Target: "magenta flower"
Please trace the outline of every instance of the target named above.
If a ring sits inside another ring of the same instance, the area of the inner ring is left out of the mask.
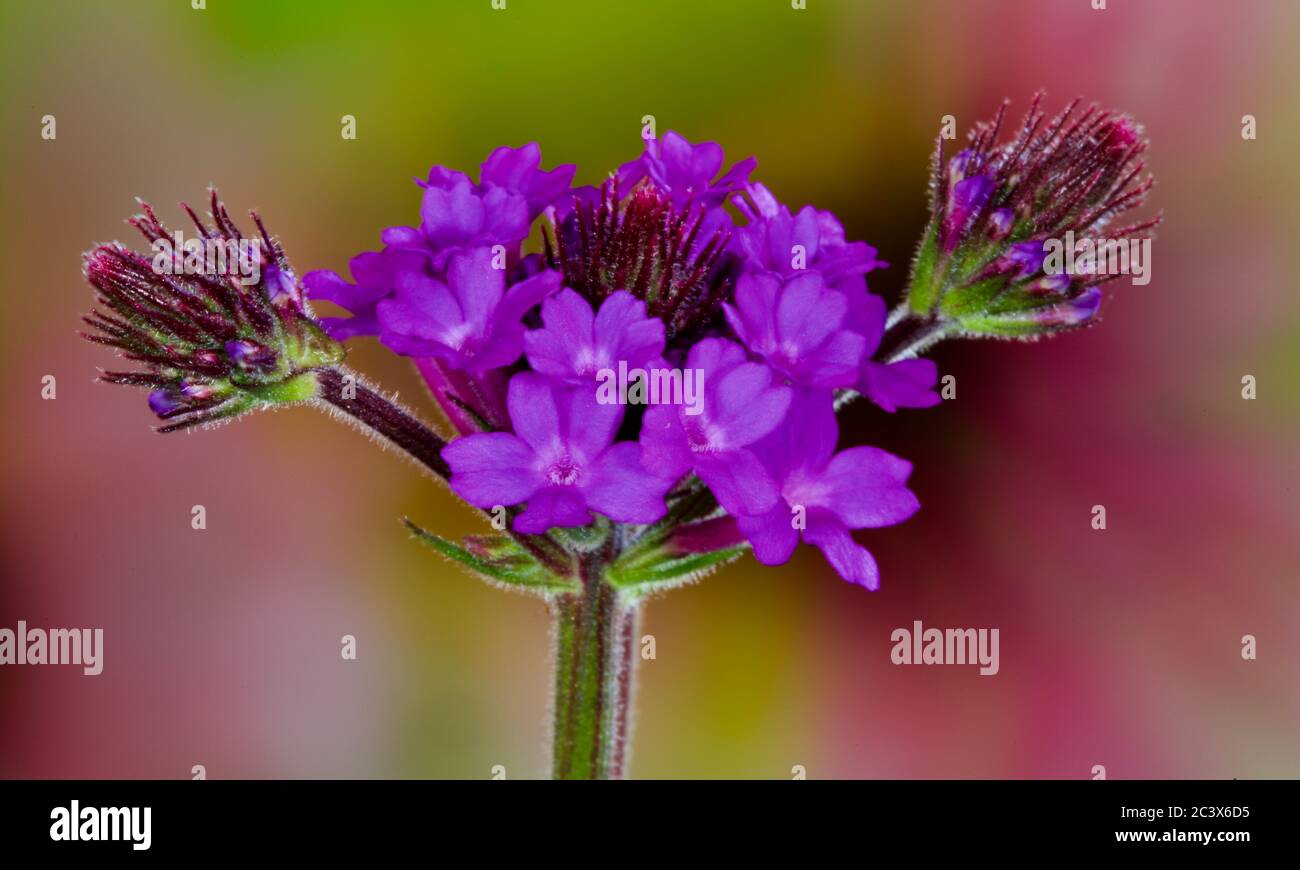
[[[646,412],[641,435],[646,468],[673,480],[693,469],[724,508],[733,513],[763,513],[770,509],[777,497],[775,485],[759,461],[746,448],[772,431],[783,421],[791,398],[791,389],[774,384],[773,370],[762,364],[747,361],[743,348],[724,339],[706,338],[691,347],[686,368],[704,377],[703,400],[697,415],[684,405],[656,405]]]
[[[851,319],[853,326],[862,332],[866,343],[866,347],[856,389],[881,408],[891,413],[900,408],[927,408],[939,404],[943,399],[934,391],[938,378],[938,365],[931,359],[912,358],[886,364],[871,359],[879,347],[885,332],[885,303],[881,297],[868,293],[860,297]]]
[[[523,197],[526,201],[530,223],[548,207],[557,202],[569,192],[576,170],[575,164],[563,164],[549,171],[540,170],[541,158],[540,147],[534,142],[519,148],[501,147],[492,152],[481,168],[481,186],[488,189],[495,187]]]
[[[629,369],[643,367],[664,352],[664,321],[646,315],[645,303],[622,290],[613,293],[601,305],[598,313],[593,313],[591,304],[572,289],[565,288],[542,303],[541,316],[544,328],[528,332],[525,337],[525,352],[534,370],[574,386],[593,383],[601,370],[615,371],[621,362]]]
[[[542,534],[554,527],[579,527],[591,524],[593,510],[621,523],[652,523],[665,515],[664,494],[671,483],[643,469],[640,446],[634,441],[612,443],[623,413],[621,405],[596,403],[594,391],[585,389],[564,390],[542,375],[526,372],[516,375],[510,382],[507,401],[514,433],[499,432],[474,434],[453,441],[441,451],[452,472],[450,483],[455,492],[470,503],[483,508],[527,503],[527,509],[514,518],[513,529],[530,534]]]
[[[416,181],[424,190],[420,213],[420,227],[397,226],[384,229],[382,241],[395,248],[422,252],[429,256],[434,270],[441,270],[452,255],[480,247],[503,246],[513,254],[528,233],[530,226],[539,213],[566,193],[576,170],[572,165],[561,166],[548,172],[540,170],[540,150],[534,142],[520,149],[498,148],[482,166],[481,183],[475,185],[467,174],[434,165],[425,181]]]
[[[561,275],[547,270],[506,289],[506,270],[495,268],[490,249],[478,249],[450,259],[446,283],[415,271],[399,273],[395,293],[376,304],[381,341],[391,349],[406,356],[435,356],[455,369],[475,373],[515,363],[523,351],[524,329],[520,319],[528,310],[560,287]]]
[[[642,179],[648,178],[659,191],[670,195],[674,208],[685,209],[690,202],[709,207],[720,205],[728,196],[742,187],[758,162],[752,157],[733,165],[724,175],[715,179],[724,162],[724,150],[717,142],[706,142],[695,145],[676,132],[668,131],[661,139],[653,138],[645,139],[645,150],[640,157],[621,166],[617,175],[622,190],[629,190]]]
[[[800,539],[819,548],[844,580],[873,590],[879,586],[878,568],[872,555],[849,535],[850,530],[887,526],[904,521],[920,508],[916,496],[905,486],[912,464],[875,447],[859,446],[835,453],[838,431],[831,397],[826,392],[798,391],[784,425],[752,447],[780,491],[778,502],[762,515],[736,517],[739,530],[748,538],[758,561],[770,565],[782,564],[790,558]]]
[[[391,293],[401,272],[425,273],[426,258],[418,252],[389,248],[377,252],[365,252],[354,257],[349,262],[349,268],[355,283],[349,283],[332,270],[315,270],[307,273],[303,278],[304,287],[311,298],[332,302],[353,313],[351,318],[331,317],[321,318],[321,324],[332,337],[341,341],[357,336],[380,334],[380,326],[376,314],[376,304]]]
[[[805,269],[819,271],[832,286],[848,276],[861,275],[887,265],[876,258],[876,249],[864,242],[847,242],[843,226],[833,214],[807,205],[794,214],[761,183],[751,183],[745,186],[747,197],[735,196],[733,202],[749,222],[732,235],[731,249],[740,256],[747,271],[772,274],[784,278],[794,277]]]
[[[745,275],[739,280],[735,293],[735,305],[723,304],[727,320],[749,350],[760,356],[774,369],[795,384],[813,387],[846,387],[856,382],[866,344],[864,337],[842,327],[849,309],[845,295],[828,287],[820,272],[805,272],[784,283],[768,275]]]

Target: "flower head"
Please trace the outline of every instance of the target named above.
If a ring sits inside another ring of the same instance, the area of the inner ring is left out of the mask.
[[[779,489],[779,499],[767,513],[740,516],[736,520],[741,532],[748,538],[759,561],[771,565],[787,562],[800,539],[819,548],[842,578],[875,591],[879,585],[878,569],[871,554],[851,538],[850,530],[886,526],[904,521],[919,509],[917,497],[905,486],[912,464],[875,447],[860,446],[834,453],[839,431],[829,393],[802,390],[797,393],[784,424],[751,448]]]
[[[1014,136],[999,142],[1005,116],[1005,104],[993,121],[975,126],[966,148],[945,160],[942,137],[936,150],[932,179],[932,220],[914,264],[908,305],[914,314],[942,318],[956,334],[1029,337],[1084,325],[1094,320],[1100,298],[1097,285],[1117,275],[1070,274],[1045,268],[1048,244],[1079,237],[1107,245],[1126,245],[1159,223],[1159,218],[1114,227],[1116,217],[1143,204],[1153,182],[1141,158],[1148,144],[1139,125],[1126,116],[1075,101],[1050,122],[1040,109],[1038,96]]]
[[[102,373],[101,381],[150,388],[149,407],[168,424],[158,430],[165,432],[225,419],[258,407],[310,399],[318,390],[315,372],[342,361],[345,349],[328,336],[307,309],[282,248],[253,214],[259,235],[246,238],[235,225],[214,191],[210,192],[213,227],[208,228],[188,206],[183,206],[197,227],[199,244],[187,252],[241,250],[240,267],[256,266],[257,276],[236,271],[232,263],[214,271],[210,257],[197,266],[176,251],[166,254],[172,235],[147,204],[131,222],[158,251],[152,259],[116,244],[98,246],[84,256],[84,271],[105,311],[94,310],[84,319],[94,330],[83,337],[119,349],[127,359],[144,364],[143,371]]]
[[[619,523],[652,523],[665,515],[664,494],[671,483],[643,469],[639,444],[629,441],[613,443],[622,415],[622,406],[596,403],[593,389],[565,390],[543,375],[527,372],[515,375],[508,388],[508,405],[513,432],[476,433],[456,440],[442,450],[452,471],[451,486],[464,500],[483,508],[527,503],[526,509],[513,519],[514,530],[539,535],[554,527],[579,527],[591,524],[593,509]]]

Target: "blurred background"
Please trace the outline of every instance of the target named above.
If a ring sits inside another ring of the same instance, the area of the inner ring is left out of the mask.
[[[156,437],[143,393],[93,383],[112,355],[75,337],[90,300],[79,257],[94,241],[135,240],[122,221],[146,197],[171,224],[215,182],[236,215],[257,206],[300,270],[344,267],[351,254],[376,247],[381,228],[418,220],[417,176],[435,162],[473,171],[494,146],[540,141],[546,166],[576,161],[581,182],[594,182],[638,151],[640,118],[760,159],[757,175],[787,203],[830,209],[894,265],[871,276],[872,290],[897,300],[924,216],[927,161],[942,115],[955,115],[961,133],[1009,97],[1016,116],[1039,87],[1054,108],[1077,94],[1135,114],[1152,138],[1153,210],[1164,210],[1149,286],[1110,283],[1100,328],[1038,344],[949,344],[935,356],[958,383],[957,399],[931,411],[887,415],[861,403],[848,411],[847,436],[911,458],[922,511],[905,525],[860,534],[882,564],[882,590],[873,594],[839,581],[814,550],[775,570],[745,559],[648,605],[643,631],[656,636],[657,659],[642,664],[631,773],[635,777],[789,777],[798,764],[812,777],[1067,777],[1194,777],[1300,777],[1300,316],[1294,262],[1300,183],[1300,105],[1295,98],[1300,7],[1286,0],[1112,0],[1099,12],[1086,0],[812,0],[799,12],[786,0],[512,0],[499,12],[486,0],[388,2],[191,0],[34,0],[0,5],[0,179],[0,376],[5,397],[0,627],[103,627],[104,674],[85,678],[77,668],[0,667],[0,777],[188,777],[197,763],[212,777],[439,777],[540,776],[546,769],[548,619],[541,603],[480,586],[407,537],[398,516],[450,535],[482,529],[475,517],[394,456],[309,408],[257,416],[217,431]],[[1001,673],[891,665],[889,633],[917,618],[927,626],[999,628]],[[421,384],[406,363],[367,339],[352,348],[352,364],[431,415]],[[358,660],[340,659],[342,635],[357,637]],[[1258,140],[1242,141],[1242,115],[1257,116]],[[1258,660],[1241,659],[1242,635],[1258,638]],[[207,530],[190,530],[192,505],[206,506]],[[1092,505],[1107,506],[1108,529],[1091,529]],[[357,117],[356,141],[340,138],[342,115]],[[57,378],[57,399],[41,400],[42,376]],[[1257,400],[1241,399],[1244,374],[1258,380]],[[57,117],[57,139],[40,138],[45,114]]]

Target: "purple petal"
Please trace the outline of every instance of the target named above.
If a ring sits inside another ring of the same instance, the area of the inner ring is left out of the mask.
[[[900,408],[925,408],[934,406],[942,402],[941,398],[934,390],[938,377],[938,367],[934,361],[926,359],[910,359],[887,365],[873,362],[866,362],[863,367],[863,378],[859,385],[860,391],[881,408],[891,413]]]
[[[849,528],[873,528],[896,524],[912,516],[920,507],[917,497],[905,484],[912,469],[911,463],[876,447],[860,446],[843,451],[835,456],[817,478],[816,489],[821,490],[809,506],[815,505],[833,513]]]
[[[590,507],[617,522],[644,524],[656,522],[666,514],[664,496],[672,483],[646,471],[642,465],[640,444],[632,442],[622,442],[608,449],[587,469],[580,486]]]
[[[847,528],[834,516],[824,511],[816,510],[808,513],[804,539],[820,549],[832,566],[844,580],[874,591],[879,588],[879,578],[877,565],[870,552],[853,540]]]
[[[543,534],[553,527],[582,527],[593,521],[580,492],[569,486],[549,486],[536,492],[529,500],[525,511],[515,517],[512,525],[515,530],[530,534]]]
[[[791,392],[788,387],[771,387],[771,370],[759,363],[746,363],[733,369],[723,377],[712,397],[712,407],[705,407],[707,417],[725,429],[726,447],[744,447],[760,439],[775,429],[784,418],[791,401]]]
[[[610,363],[625,362],[629,368],[640,367],[661,354],[664,348],[665,334],[663,321],[656,317],[647,317],[645,303],[623,290],[618,290],[605,299],[595,317],[591,333],[596,347],[602,350]]]
[[[496,432],[472,434],[455,440],[442,449],[442,456],[452,469],[451,488],[471,504],[485,508],[501,505],[513,505],[526,500],[544,483],[536,470],[536,457],[534,451],[514,434]]]
[[[492,266],[493,254],[490,248],[478,248],[466,254],[451,257],[448,272],[448,284],[459,303],[465,321],[474,326],[477,332],[485,332],[489,320],[504,295],[505,271]]]
[[[832,457],[839,435],[832,393],[828,390],[799,389],[794,391],[792,401],[784,422],[751,448],[778,483],[784,483],[794,469],[807,469],[820,473]]]
[[[795,550],[799,540],[799,532],[794,528],[791,508],[781,500],[770,512],[755,516],[741,516],[736,518],[737,525],[750,542],[756,559],[764,565],[779,565],[787,562]]]
[[[519,320],[523,315],[547,297],[554,293],[561,285],[562,277],[557,271],[546,270],[511,286],[505,295],[497,312],[498,319],[514,322]]]
[[[669,480],[676,480],[690,468],[694,460],[677,408],[664,405],[658,405],[648,408],[643,419],[640,440],[643,447],[642,461],[645,468],[655,474]]]
[[[700,454],[695,457],[695,471],[708,486],[724,509],[734,515],[753,515],[766,513],[779,501],[779,494],[775,483],[754,454],[744,449],[718,454]]]
[[[427,187],[423,195],[421,210],[421,228],[431,243],[438,247],[447,247],[463,243],[475,237],[484,224],[485,210],[483,200],[475,194],[467,178],[447,189],[436,187]]]
[[[565,390],[556,390],[559,396],[558,404],[561,415],[562,435],[569,449],[580,462],[594,461],[612,442],[623,417],[624,405],[598,402],[594,385]]]
[[[563,449],[560,414],[554,385],[542,375],[528,372],[521,372],[513,377],[508,386],[507,403],[512,424],[516,434],[531,446],[538,455],[544,458]]]

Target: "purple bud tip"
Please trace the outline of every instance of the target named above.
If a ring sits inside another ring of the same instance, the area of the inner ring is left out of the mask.
[[[174,412],[180,407],[181,401],[179,394],[172,387],[158,388],[151,392],[148,401],[149,407],[157,416],[162,417]]]
[[[1069,274],[1063,272],[1055,274],[1047,275],[1039,283],[1039,289],[1048,293],[1064,293],[1070,286],[1071,282],[1071,278]]]
[[[242,367],[265,365],[274,361],[274,353],[267,348],[253,341],[241,339],[226,342],[224,347],[231,360]]]
[[[273,301],[283,301],[298,302],[299,296],[294,277],[292,273],[272,263],[267,265],[262,272],[269,299]]]
[[[199,400],[211,397],[215,392],[213,388],[205,384],[190,381],[186,381],[181,388],[181,394],[187,398]]]
[[[1014,224],[1015,212],[1010,208],[1000,208],[993,211],[990,216],[991,234],[995,240],[1000,240],[1009,235]]]
[[[1079,296],[1040,312],[1035,316],[1038,322],[1046,326],[1079,326],[1093,319],[1099,310],[1102,296],[1101,288],[1094,286],[1085,289]]]
[[[1011,245],[1006,255],[1007,260],[1019,270],[1019,277],[1028,278],[1043,269],[1047,254],[1045,244],[1039,240],[1031,240]]]
[[[947,214],[945,222],[945,246],[947,250],[952,250],[960,240],[960,236],[970,219],[982,209],[988,200],[994,188],[994,182],[991,177],[984,175],[976,175],[962,180],[954,185],[949,195]]]

